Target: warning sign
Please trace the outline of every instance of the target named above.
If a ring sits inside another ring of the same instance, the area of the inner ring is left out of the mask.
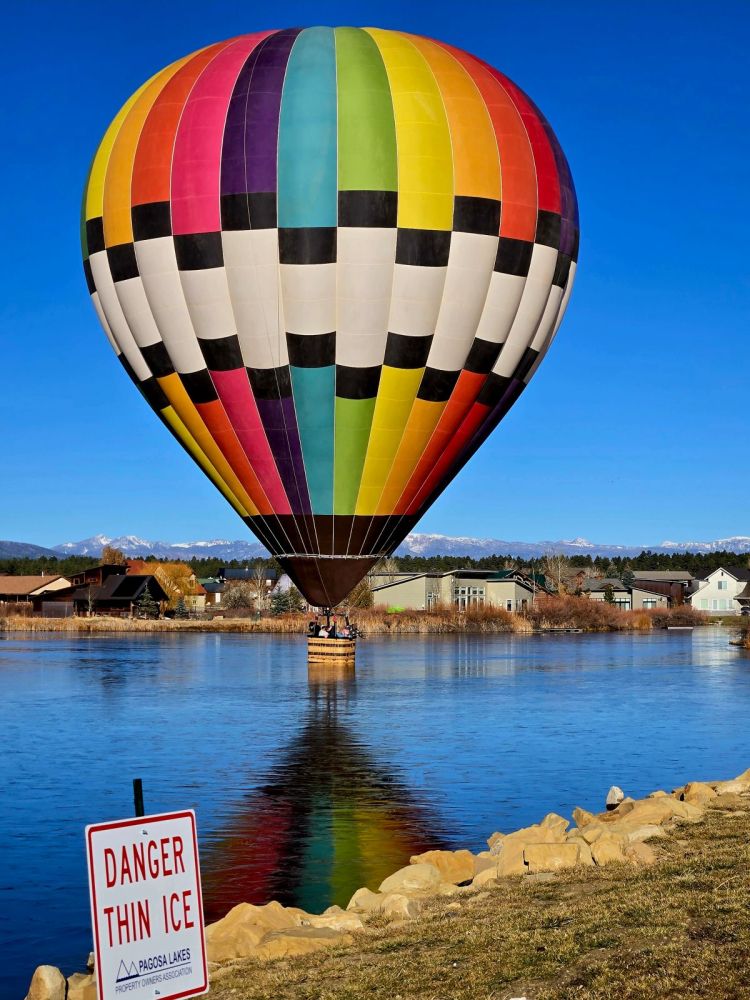
[[[208,985],[195,816],[192,810],[88,826],[86,832],[90,892],[99,1000],[113,1000],[131,995],[135,1000],[172,1000],[207,993]]]

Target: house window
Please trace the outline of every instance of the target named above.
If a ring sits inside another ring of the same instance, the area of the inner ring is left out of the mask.
[[[717,585],[719,590],[727,590],[728,588],[728,581],[726,580],[719,580]]]
[[[652,598],[648,598],[643,600],[643,605],[642,605],[644,609],[653,608],[657,607],[657,600]]]
[[[720,599],[719,600],[719,610],[727,610],[727,600],[724,598]]]
[[[700,609],[703,610],[708,610],[709,605],[708,604],[708,599],[700,599]]]
[[[716,599],[712,599],[711,605],[711,609],[714,610],[718,610],[718,600]]]

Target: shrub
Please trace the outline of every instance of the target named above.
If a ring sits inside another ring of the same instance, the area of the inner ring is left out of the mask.
[[[658,608],[649,612],[653,627],[684,626],[697,626],[706,624],[706,617],[689,605],[682,605],[671,608]]]
[[[569,595],[539,597],[534,605],[525,611],[525,616],[536,628],[580,628],[593,631],[605,631],[626,629],[630,626],[628,613],[605,601],[595,601],[588,598]]]

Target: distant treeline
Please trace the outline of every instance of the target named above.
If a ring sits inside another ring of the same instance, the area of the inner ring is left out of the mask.
[[[748,566],[749,554],[724,551],[708,553],[689,553],[661,554],[646,550],[634,557],[612,557],[577,555],[564,558],[564,565],[573,569],[591,570],[594,575],[620,577],[624,572],[649,569],[668,570],[685,570],[700,578],[721,566]],[[494,554],[478,558],[459,556],[397,556],[388,561],[402,572],[440,572],[466,568],[482,570],[515,567],[544,572],[549,570],[549,557],[530,559],[519,559],[509,554]],[[60,558],[12,558],[0,559],[0,575],[69,575],[99,564],[100,559],[84,556],[67,556]],[[196,558],[185,560],[199,578],[215,577],[221,566],[235,568],[252,566],[260,560],[223,560],[216,558]],[[160,562],[156,557],[149,556],[146,561]]]
[[[61,558],[49,557],[29,557],[25,558],[15,557],[0,559],[0,575],[32,575],[67,576],[80,572],[85,569],[100,565],[101,557],[77,556],[66,556]],[[199,578],[213,577],[217,574],[220,567],[238,568],[252,566],[260,560],[254,559],[229,561],[216,558],[198,558],[182,560],[190,566]],[[154,556],[146,556],[144,561],[156,563],[175,560],[160,559]]]
[[[565,566],[575,569],[591,570],[597,575],[619,577],[628,570],[635,571],[650,569],[663,570],[684,570],[697,577],[701,577],[721,566],[748,566],[749,554],[724,551],[708,553],[684,553],[664,554],[644,550],[639,555],[630,557],[612,557],[581,555],[563,557]],[[446,571],[465,568],[482,570],[515,566],[544,572],[549,563],[549,556],[527,559],[520,559],[512,555],[493,554],[479,558],[456,556],[394,556],[393,560],[402,572],[427,572]]]

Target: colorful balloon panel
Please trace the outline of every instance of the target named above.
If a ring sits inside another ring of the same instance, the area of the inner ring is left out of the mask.
[[[84,195],[83,246],[85,272],[94,306],[114,350],[150,405],[314,604],[332,606],[341,601],[377,559],[393,550],[503,417],[528,382],[557,331],[571,291],[578,250],[578,211],[569,167],[548,122],[525,94],[497,70],[462,50],[423,37],[378,29],[316,27],[255,33],[214,44],[172,64],[147,81],[119,111],[95,155]]]

